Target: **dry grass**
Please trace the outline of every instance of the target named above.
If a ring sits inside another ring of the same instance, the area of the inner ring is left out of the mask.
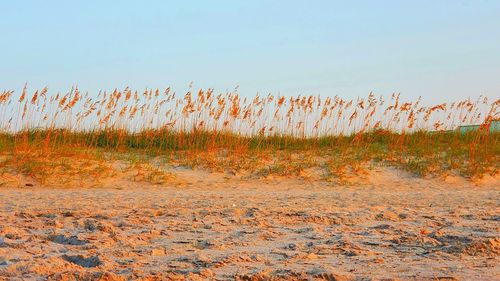
[[[100,92],[96,99],[87,93],[83,94],[76,88],[65,94],[50,95],[46,87],[29,95],[26,86],[18,96],[12,90],[0,93],[0,172],[5,173],[20,173],[43,183],[56,181],[61,174],[65,174],[72,184],[86,180],[96,183],[116,172],[133,171],[132,180],[164,184],[172,180],[168,167],[178,165],[202,168],[217,172],[246,173],[252,176],[265,177],[271,175],[309,177],[311,173],[320,173],[325,180],[341,180],[349,174],[359,173],[373,165],[389,165],[401,168],[420,176],[438,175],[454,173],[471,178],[498,174],[499,132],[490,132],[489,126],[493,120],[498,120],[500,100],[491,101],[484,96],[475,101],[466,100],[427,106],[423,105],[421,100],[410,102],[402,101],[396,93],[387,101],[370,93],[366,99],[344,100],[337,96],[324,98],[313,96],[286,97],[269,95],[264,97],[243,98],[235,91],[216,95],[211,89],[179,96],[168,89],[163,91],[150,89],[140,93],[127,88],[122,91]],[[451,131],[456,125],[483,124],[479,130],[466,133]],[[116,162],[125,160],[125,168],[116,169]]]

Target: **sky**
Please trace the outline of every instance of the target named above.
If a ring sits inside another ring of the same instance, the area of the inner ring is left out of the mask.
[[[19,93],[26,82],[30,89],[48,86],[49,91],[64,92],[76,84],[81,91],[97,94],[99,90],[123,89],[127,85],[134,89],[173,87],[176,91],[184,91],[192,81],[195,88],[213,88],[217,91],[233,90],[238,85],[241,95],[252,96],[256,94],[341,96],[347,98],[366,96],[370,92],[387,95],[397,91],[410,100],[420,96],[429,101],[452,100],[483,95],[500,98],[500,1],[473,0],[405,1],[326,1],[261,0],[243,1],[226,0],[198,1],[84,1],[0,1],[0,90],[12,89]]]

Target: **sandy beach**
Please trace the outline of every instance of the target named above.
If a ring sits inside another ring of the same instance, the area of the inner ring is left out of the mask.
[[[183,187],[125,183],[99,188],[53,188],[42,186],[18,188],[3,187],[0,191],[0,280],[288,280],[500,280],[500,197],[498,180],[478,186],[469,182],[449,182],[413,178],[394,170],[380,170],[370,183],[344,186],[332,186],[320,182],[281,178],[247,179],[193,171],[178,172],[187,182]]]
[[[232,281],[500,281],[500,1],[70,1],[2,1],[0,23],[0,224],[0,281]]]

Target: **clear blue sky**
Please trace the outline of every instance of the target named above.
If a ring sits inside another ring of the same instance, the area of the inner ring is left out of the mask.
[[[240,93],[247,95],[269,92],[290,95],[303,94],[340,95],[346,97],[365,96],[371,91],[380,94],[389,94],[396,91],[409,98],[421,95],[430,100],[460,98],[482,94],[498,98],[500,94],[500,1],[465,0],[435,1],[236,1],[232,0],[222,1],[25,1],[3,1],[0,5],[0,89],[20,90],[26,81],[31,88],[47,85],[51,91],[65,91],[76,84],[84,91],[95,92],[100,89],[124,88],[126,84],[135,89],[172,86],[182,92],[192,80],[195,87],[213,87],[220,92],[240,85]]]

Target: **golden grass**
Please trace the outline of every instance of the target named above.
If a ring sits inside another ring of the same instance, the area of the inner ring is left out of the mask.
[[[94,97],[75,88],[64,94],[50,94],[47,88],[29,94],[26,86],[18,96],[13,90],[0,93],[0,152],[3,157],[0,163],[0,173],[18,172],[35,178],[43,184],[64,173],[77,181],[85,178],[96,181],[115,169],[109,165],[125,157],[129,168],[138,172],[131,179],[162,184],[169,182],[171,176],[163,165],[180,165],[205,168],[214,171],[244,171],[257,176],[277,175],[307,177],[310,170],[320,170],[325,179],[342,179],[347,173],[357,173],[374,164],[396,166],[421,176],[457,173],[469,177],[480,177],[487,173],[494,175],[498,174],[499,133],[491,131],[489,126],[499,118],[500,100],[491,101],[485,96],[473,101],[469,99],[435,105],[424,105],[421,99],[412,102],[402,100],[396,93],[387,101],[370,93],[367,98],[345,100],[337,96],[333,97],[306,96],[290,97],[268,95],[249,98],[241,97],[236,91],[217,94],[211,89],[188,92],[180,96],[170,90],[148,89],[142,92],[130,90],[103,92]],[[465,133],[452,131],[457,125],[482,124],[478,130]],[[162,158],[160,166],[151,159]]]

